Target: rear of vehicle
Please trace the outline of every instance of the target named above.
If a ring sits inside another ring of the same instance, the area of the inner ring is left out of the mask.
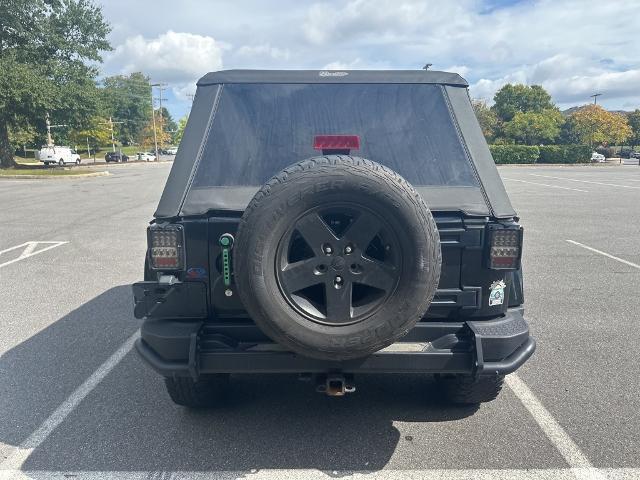
[[[149,152],[139,152],[135,154],[137,155],[136,156],[139,161],[147,161],[147,162],[151,161],[155,161],[156,158],[155,155]]]
[[[125,162],[129,160],[129,157],[121,152],[107,152],[105,155],[105,159],[106,163],[115,162]]]
[[[366,373],[434,373],[450,399],[463,403],[489,401],[498,394],[504,376],[520,367],[536,348],[524,318],[521,268],[522,232],[470,105],[465,82],[458,75],[439,72],[281,72],[233,71],[210,74],[201,79],[187,128],[159,206],[149,230],[145,281],[134,284],[135,317],[145,318],[137,348],[142,357],[165,378],[174,402],[192,406],[206,405],[227,386],[228,373],[295,373],[316,378],[318,389],[338,396],[354,389],[354,375]]]

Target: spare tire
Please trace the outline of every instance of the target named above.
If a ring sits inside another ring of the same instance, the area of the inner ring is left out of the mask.
[[[363,357],[391,344],[406,334],[427,311],[439,281],[441,256],[438,231],[430,211],[422,198],[408,182],[392,170],[363,158],[333,155],[308,159],[285,169],[269,180],[253,198],[241,219],[234,248],[234,274],[239,296],[248,313],[260,329],[273,340],[301,355],[320,359],[339,360]]]

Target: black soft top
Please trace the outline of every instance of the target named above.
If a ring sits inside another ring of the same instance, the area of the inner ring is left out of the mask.
[[[264,181],[233,185],[222,182],[206,182],[212,177],[203,178],[207,171],[226,168],[224,162],[232,162],[231,167],[243,166],[251,169],[251,164],[244,165],[235,158],[211,156],[208,152],[212,145],[221,145],[225,139],[216,137],[216,131],[225,121],[246,123],[243,119],[255,118],[254,114],[245,109],[232,119],[220,113],[219,103],[224,91],[256,89],[260,92],[275,88],[276,84],[290,85],[319,84],[352,84],[380,84],[412,85],[418,89],[423,83],[441,105],[438,116],[427,119],[433,124],[451,125],[446,131],[450,144],[455,144],[459,155],[468,159],[471,174],[475,179],[470,184],[449,186],[445,185],[415,186],[433,211],[463,212],[468,215],[509,218],[515,215],[473,110],[467,91],[468,83],[457,74],[437,71],[359,71],[297,70],[230,70],[209,73],[200,79],[190,116],[181,143],[155,215],[159,219],[204,214],[210,211],[243,211]],[[268,119],[258,125],[258,135],[271,125]],[[420,103],[410,105],[411,108],[423,108]],[[295,160],[298,161],[313,155],[313,150],[309,155]],[[235,100],[227,98],[227,107]],[[274,166],[273,175],[281,169]]]
[[[231,83],[282,83],[293,84],[298,83],[302,84],[325,83],[357,83],[364,84],[371,83],[378,84],[382,83],[403,84],[435,84],[468,87],[468,83],[459,74],[439,71],[409,70],[354,70],[350,71],[308,70],[227,70],[208,73],[197,82],[197,86],[204,86]]]

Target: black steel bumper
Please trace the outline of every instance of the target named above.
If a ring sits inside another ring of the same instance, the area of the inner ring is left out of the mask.
[[[267,338],[252,322],[239,320],[214,323],[201,317],[207,306],[195,302],[187,318],[146,318],[141,329],[141,337],[136,344],[137,351],[150,366],[163,376],[190,376],[196,379],[200,374],[215,373],[442,373],[483,375],[508,374],[519,368],[535,351],[535,341],[531,336],[521,308],[509,308],[506,315],[497,319],[457,322],[421,322],[400,342],[364,358],[345,361],[328,361],[309,358],[287,351]],[[144,296],[145,289],[155,282],[143,282],[134,286],[136,301],[136,317],[164,308]],[[184,299],[204,298],[191,289],[200,289],[197,285],[186,288],[184,283],[177,295],[185,295]]]

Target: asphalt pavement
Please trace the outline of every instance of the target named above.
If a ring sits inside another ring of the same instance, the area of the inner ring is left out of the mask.
[[[640,320],[640,170],[639,166],[501,167],[500,172],[525,229],[524,272],[527,319],[538,342],[537,354],[515,375],[508,376],[508,386],[495,402],[469,409],[442,404],[429,377],[400,375],[362,376],[356,392],[343,398],[324,397],[292,376],[239,376],[234,379],[229,401],[220,409],[195,412],[171,404],[160,378],[145,366],[130,347],[141,322],[133,318],[130,284],[142,278],[146,224],[151,219],[171,163],[119,165],[106,177],[54,180],[0,180],[0,477],[65,478],[327,478],[334,477],[471,479],[640,479],[640,350],[636,334]]]

